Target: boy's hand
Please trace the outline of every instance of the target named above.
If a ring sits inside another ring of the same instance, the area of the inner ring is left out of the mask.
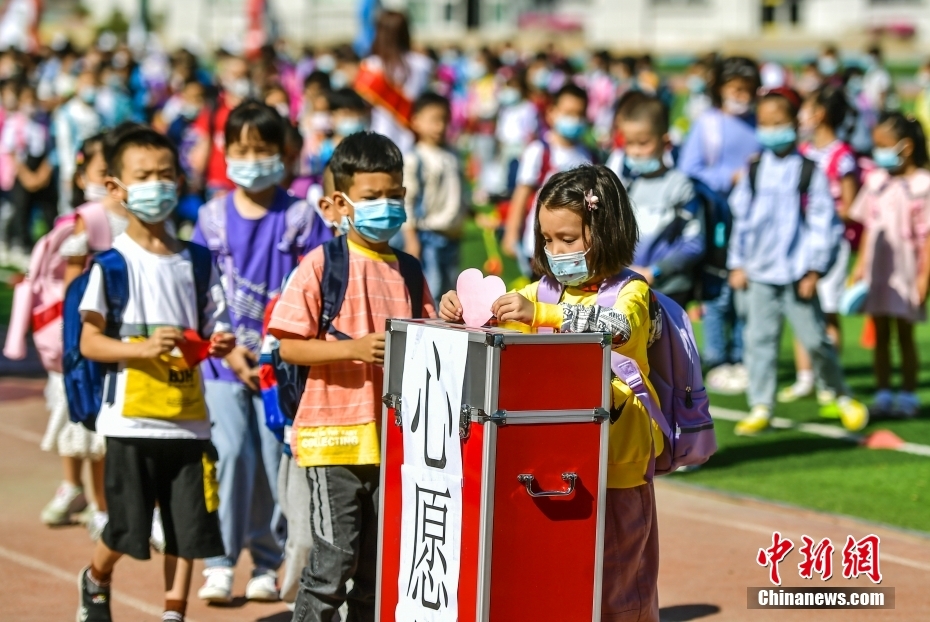
[[[442,296],[440,304],[439,315],[441,319],[451,322],[461,322],[463,317],[463,310],[455,290],[450,290]]]
[[[519,293],[508,293],[497,299],[492,305],[491,310],[499,322],[513,321],[531,325],[535,314],[535,305]]]
[[[238,346],[228,353],[225,359],[229,367],[235,374],[239,380],[251,390],[256,391],[260,390],[258,378],[258,368],[255,366],[258,361],[258,357],[250,350],[243,346]]]
[[[224,358],[236,347],[236,339],[234,334],[226,332],[221,333],[215,333],[211,336],[209,353],[211,357]]]
[[[158,327],[141,345],[139,358],[156,358],[173,350],[178,342],[184,341],[182,331],[176,328],[170,327]]]
[[[809,272],[798,282],[797,289],[797,294],[800,299],[805,300],[810,300],[817,294],[817,284],[820,278],[819,274],[815,272]]]
[[[385,352],[385,332],[372,333],[353,341],[355,352],[354,360],[377,365],[383,365]]]
[[[745,272],[741,269],[736,269],[731,271],[730,270],[728,281],[731,288],[735,290],[743,290],[747,288],[748,284],[748,279]]]

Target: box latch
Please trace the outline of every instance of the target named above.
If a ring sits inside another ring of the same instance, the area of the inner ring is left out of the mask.
[[[394,410],[394,424],[398,427],[402,427],[401,401],[401,397],[399,394],[391,393],[383,395],[382,400],[383,404],[388,408]]]
[[[467,404],[463,404],[461,408],[459,425],[460,439],[467,440],[470,435],[470,428],[473,418],[479,422],[484,423],[490,419],[483,409],[471,406]]]

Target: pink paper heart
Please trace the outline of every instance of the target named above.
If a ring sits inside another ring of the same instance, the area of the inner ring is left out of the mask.
[[[506,286],[500,277],[492,276],[484,277],[480,270],[473,268],[462,271],[457,280],[457,294],[463,310],[463,319],[466,326],[478,328],[487,323],[493,316],[491,309],[493,302],[506,293]]]

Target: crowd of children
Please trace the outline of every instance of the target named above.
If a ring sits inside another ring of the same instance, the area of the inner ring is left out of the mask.
[[[747,394],[750,411],[735,433],[754,436],[769,427],[776,405],[816,394],[824,415],[857,432],[873,417],[918,415],[916,325],[924,320],[930,277],[930,175],[926,136],[918,120],[885,109],[891,84],[875,49],[864,66],[842,69],[837,51],[829,48],[794,79],[785,68],[740,57],[699,59],[686,73],[684,115],[671,118],[672,85],[658,76],[650,60],[595,54],[586,65],[549,51],[525,57],[510,46],[469,55],[457,50],[413,52],[404,15],[385,10],[369,57],[360,60],[347,45],[292,61],[271,46],[250,61],[227,49],[218,54],[214,79],[185,50],[143,71],[126,45],[97,46],[82,57],[69,44],[34,56],[7,50],[2,57],[0,262],[30,266],[31,290],[62,299],[70,283],[80,288],[80,352],[47,355],[49,423],[42,447],[62,456],[63,481],[42,514],[43,523],[59,526],[82,516],[96,542],[90,565],[81,573],[81,620],[108,622],[111,577],[122,554],[147,560],[151,546],[165,555],[165,621],[184,620],[194,559],[206,559],[200,598],[215,604],[233,600],[233,571],[246,548],[253,564],[246,599],[288,601],[296,621],[327,620],[346,602],[350,619],[374,619],[380,444],[378,430],[386,318],[462,317],[454,287],[466,219],[477,202],[495,208],[481,219],[528,281],[493,303],[496,319],[569,332],[609,332],[616,352],[632,359],[648,375],[648,347],[661,336],[662,320],[653,291],[701,313],[709,389]],[[609,461],[603,619],[637,610],[639,620],[658,620],[657,532],[652,462],[668,442],[640,399],[615,376]],[[842,374],[840,302],[849,281],[868,285],[863,311],[874,321],[876,396],[870,409],[852,397]],[[282,436],[271,426],[257,362],[270,339],[305,384]],[[65,382],[76,356],[108,366],[95,432],[69,420]],[[797,380],[779,392],[775,384],[783,320],[794,331]],[[621,290],[612,308],[597,307],[597,286],[628,269],[639,275]],[[901,352],[901,392],[892,392],[892,328]],[[564,286],[558,305],[541,300],[539,276]],[[302,442],[319,434],[352,436],[352,444]],[[21,333],[11,328],[5,353],[22,355]],[[91,464],[93,503],[80,479],[84,460]],[[41,296],[37,293],[19,311],[33,313]],[[342,299],[333,300],[332,278],[342,282]]]

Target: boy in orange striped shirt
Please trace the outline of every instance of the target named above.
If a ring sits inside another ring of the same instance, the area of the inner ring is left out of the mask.
[[[383,373],[385,320],[392,318],[435,317],[434,303],[423,280],[421,309],[413,309],[414,300],[401,273],[398,257],[387,243],[405,221],[402,155],[390,139],[370,131],[348,136],[337,148],[330,163],[336,191],[332,202],[342,218],[340,228],[347,236],[349,275],[344,301],[327,334],[319,335],[325,249],[317,247],[302,262],[275,307],[269,329],[279,340],[282,360],[311,368],[300,404],[291,440],[293,453],[299,465],[306,468],[311,492],[311,520],[314,542],[296,600],[294,622],[327,621],[346,599],[355,620],[374,620],[380,445],[378,419]],[[352,578],[353,590],[346,594],[345,582]]]

